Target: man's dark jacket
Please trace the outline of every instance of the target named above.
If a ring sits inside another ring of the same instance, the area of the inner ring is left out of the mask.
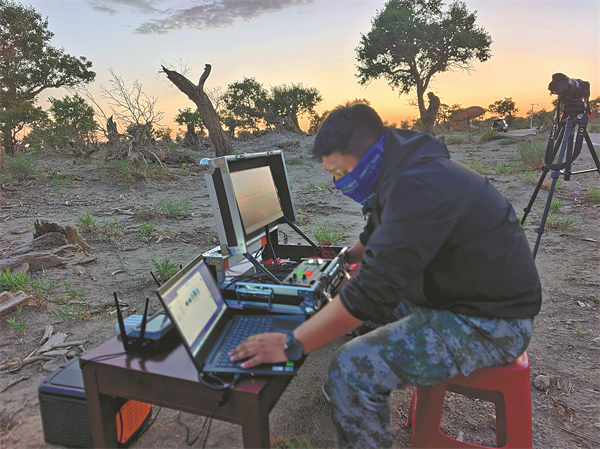
[[[342,302],[352,315],[362,320],[390,321],[391,313],[402,299],[423,307],[448,310],[465,315],[492,318],[531,318],[539,312],[541,304],[541,288],[538,274],[523,230],[510,203],[485,177],[451,159],[444,143],[426,134],[387,128],[381,170],[376,185],[376,197],[365,212],[370,213],[367,225],[360,238],[366,249],[358,276],[350,281],[340,292]]]

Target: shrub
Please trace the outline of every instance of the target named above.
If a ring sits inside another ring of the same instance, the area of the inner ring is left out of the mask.
[[[463,144],[465,140],[464,137],[457,135],[449,135],[445,140],[446,143],[450,145],[458,145]]]
[[[521,141],[517,146],[523,165],[527,170],[537,170],[542,167],[547,145],[546,141],[542,139],[535,139],[532,141]]]
[[[597,188],[593,186],[590,186],[587,191],[586,195],[586,199],[589,201],[594,202],[600,202],[600,189]]]
[[[36,176],[38,167],[38,162],[33,155],[20,153],[13,157],[7,157],[5,163],[5,173],[10,176]]]
[[[471,169],[481,174],[485,174],[487,170],[485,166],[480,162],[472,160],[465,165]]]
[[[481,135],[480,139],[480,143],[484,143],[493,140],[502,138],[502,136],[496,131],[489,129],[488,129]]]
[[[317,228],[312,232],[319,245],[336,245],[338,241],[342,238],[345,233],[346,229],[338,230],[333,228],[331,220],[331,216],[330,215],[327,222],[321,223],[317,223]]]

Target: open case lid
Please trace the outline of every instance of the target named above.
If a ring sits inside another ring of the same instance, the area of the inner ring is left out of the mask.
[[[267,229],[272,230],[279,223],[295,222],[296,212],[291,195],[283,154],[280,150],[260,153],[233,155],[201,160],[201,167],[205,174],[212,209],[215,219],[222,253],[226,255],[243,254],[256,250],[262,245],[261,239],[266,236]]]

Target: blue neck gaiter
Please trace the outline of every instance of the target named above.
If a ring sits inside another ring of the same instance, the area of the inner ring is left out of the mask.
[[[381,169],[381,164],[383,153],[385,135],[385,131],[380,138],[374,143],[360,160],[355,168],[341,178],[334,182],[335,188],[339,190],[345,195],[364,206],[368,206],[372,200],[375,194],[374,187]]]

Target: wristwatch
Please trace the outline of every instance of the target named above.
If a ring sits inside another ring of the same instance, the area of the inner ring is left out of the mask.
[[[284,352],[289,361],[297,361],[301,359],[304,355],[304,350],[300,342],[296,340],[292,331],[287,336],[285,345]]]

